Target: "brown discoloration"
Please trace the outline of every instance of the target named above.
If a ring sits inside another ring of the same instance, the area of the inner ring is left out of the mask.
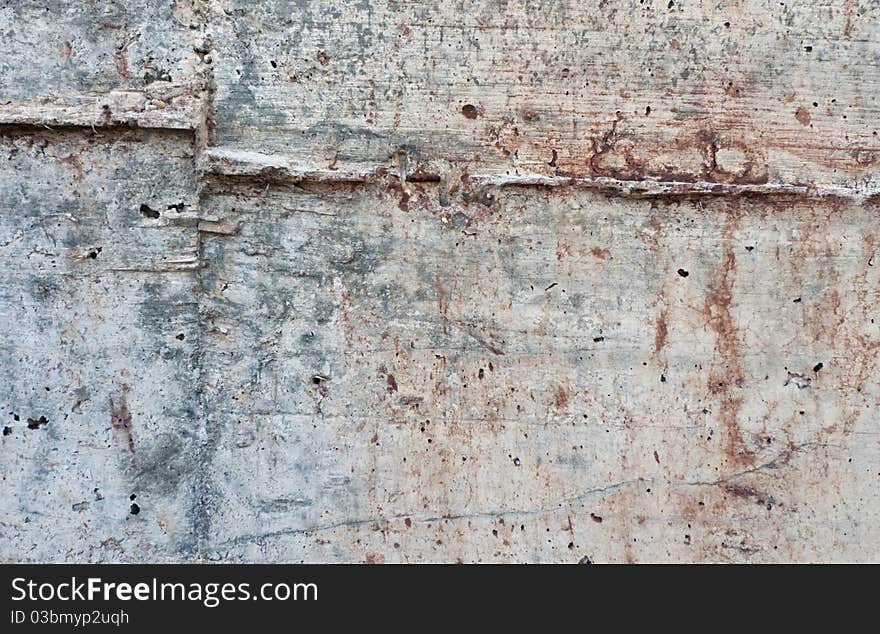
[[[65,430],[108,402],[121,409],[108,369],[143,359],[125,381],[147,385],[163,399],[141,398],[130,405],[138,414],[137,454],[115,445],[145,512],[112,529],[131,556],[201,557],[316,560],[720,561],[871,557],[874,507],[862,495],[874,478],[875,446],[867,442],[876,394],[878,269],[871,265],[877,200],[861,195],[877,184],[869,170],[845,174],[844,164],[868,165],[875,159],[865,120],[874,107],[863,86],[824,91],[818,66],[849,80],[863,72],[853,55],[849,74],[832,66],[839,47],[832,29],[816,40],[818,55],[795,60],[796,43],[775,37],[774,30],[733,14],[734,28],[720,26],[716,9],[675,3],[684,20],[636,20],[639,32],[654,28],[637,60],[658,60],[658,43],[672,58],[650,70],[625,67],[640,39],[618,36],[604,61],[592,38],[576,47],[557,11],[551,23],[522,3],[493,18],[488,3],[469,16],[434,15],[421,6],[411,43],[437,42],[429,18],[462,19],[446,42],[469,73],[430,71],[450,67],[433,46],[394,57],[399,21],[380,32],[349,12],[329,25],[335,36],[322,38],[319,26],[301,44],[287,28],[271,34],[273,8],[251,20],[239,10],[213,17],[218,108],[217,146],[191,151],[189,130],[144,130],[118,144],[124,121],[154,124],[174,103],[143,100],[145,111],[132,120],[141,93],[103,99],[76,132],[43,129],[50,146],[10,142],[13,206],[3,244],[14,270],[6,278],[21,349],[15,340],[9,359],[20,359],[11,382],[21,419],[47,410],[49,426],[5,437],[9,491],[51,493],[6,505],[32,518],[18,542],[39,544],[38,531],[58,517],[53,501],[91,500],[81,486],[63,490],[62,474],[93,469],[98,477],[107,461]],[[102,65],[104,85],[138,88],[136,66],[163,52],[153,29],[119,18],[151,41],[130,49],[132,84],[114,73],[113,49]],[[784,74],[751,67],[754,49],[730,57],[748,31],[750,43],[779,44],[781,58],[795,62]],[[73,522],[114,519],[93,502],[89,512],[73,519],[60,551],[105,556]],[[171,179],[154,165],[169,156],[183,157],[185,172],[229,160],[228,170]],[[18,455],[60,464],[30,491]],[[214,488],[223,495],[221,520],[190,534]],[[491,66],[500,47],[526,41],[537,56]],[[185,275],[155,275],[155,264],[196,253]],[[597,24],[590,3],[568,3],[571,24]],[[105,246],[99,258],[73,264],[63,254],[82,246]],[[811,388],[784,387],[785,365],[812,378]],[[218,451],[205,451],[197,436],[177,432],[202,428],[205,419]],[[792,115],[800,104],[817,116],[815,135]],[[631,17],[607,14],[609,30],[627,36]],[[175,80],[194,65],[154,58]],[[59,157],[81,155],[83,186]],[[172,520],[168,536],[149,521],[161,507]],[[796,460],[778,459],[792,442],[826,449],[805,449]],[[220,41],[236,32],[246,39],[258,25],[268,37],[230,44]],[[474,121],[457,111],[465,101],[485,107]],[[61,360],[85,359],[70,370],[57,363],[50,347],[61,344]],[[783,12],[801,34],[808,11]],[[185,215],[165,212],[165,201],[187,200]],[[330,64],[314,61],[317,46],[333,46]],[[296,86],[267,60],[278,58],[284,72],[299,67]],[[173,493],[140,485],[174,478]],[[541,49],[545,34],[564,36],[552,51]],[[162,210],[156,217],[138,215],[144,200]],[[47,72],[61,68],[54,37]],[[108,128],[92,131],[103,102]],[[160,135],[185,142],[153,150]],[[125,153],[152,148],[129,167]],[[94,402],[69,408],[87,388]],[[58,327],[40,354],[41,331]],[[770,178],[769,187],[727,186]],[[771,513],[755,502],[784,499]],[[50,543],[27,556],[53,557]],[[621,88],[620,73],[642,84]],[[663,45],[673,35],[682,41],[680,50]],[[381,40],[386,57],[367,49]]]
[[[745,445],[738,419],[744,398],[737,392],[744,386],[744,373],[741,366],[741,347],[738,329],[731,312],[736,271],[736,258],[731,234],[733,226],[728,226],[723,240],[721,261],[704,301],[703,312],[708,326],[716,334],[716,347],[721,367],[711,373],[708,382],[709,391],[719,401],[719,417],[724,430],[724,447],[727,458],[734,464],[752,463],[755,458]]]
[[[564,387],[560,386],[557,389],[554,395],[554,403],[557,409],[566,409],[568,405],[569,401],[569,393]]]
[[[801,125],[805,126],[809,126],[811,122],[811,117],[810,113],[806,108],[802,107],[798,107],[795,113],[795,117]]]
[[[441,175],[434,172],[427,171],[421,167],[406,176],[406,181],[412,183],[439,183],[442,179]]]
[[[541,117],[537,109],[529,107],[524,108],[520,109],[520,115],[524,121],[529,122],[533,122],[540,121]]]
[[[480,114],[480,110],[478,107],[471,104],[466,104],[461,107],[461,114],[465,117],[472,120],[477,118]]]
[[[124,392],[119,401],[117,406],[111,398],[110,402],[111,424],[115,438],[123,444],[133,454],[135,449],[132,425],[132,419]]]
[[[726,484],[723,488],[725,492],[730,494],[736,497],[754,501],[761,506],[772,507],[774,503],[773,498],[753,487],[735,484]]]
[[[600,260],[607,260],[612,258],[610,251],[608,249],[597,247],[593,247],[589,250],[592,256]]]
[[[844,0],[844,21],[843,36],[848,39],[851,37],[852,25],[852,21],[854,10],[853,3],[854,5],[854,0]]]
[[[657,357],[661,354],[665,347],[668,335],[668,309],[664,306],[657,318],[655,322],[654,353]]]
[[[556,254],[556,258],[558,262],[562,262],[566,257],[571,257],[573,254],[573,250],[570,244],[563,240],[557,240]]]
[[[398,198],[398,208],[402,211],[406,212],[410,211],[410,206],[411,194],[396,176],[389,174],[384,168],[380,168],[376,173],[377,177],[384,181],[387,190],[395,194]]]
[[[83,165],[80,156],[72,154],[60,159],[60,162],[70,168],[75,181],[83,181]]]
[[[591,140],[592,153],[587,160],[589,174],[594,177],[605,177],[623,181],[655,180],[688,183],[704,182],[731,185],[761,185],[769,181],[765,152],[741,141],[735,135],[723,136],[711,128],[684,126],[674,139],[660,143],[643,142],[637,143],[633,140],[637,135],[632,126],[627,126],[626,117],[618,111],[609,128]],[[572,164],[556,171],[557,175],[577,178],[584,177],[582,162],[575,160]]]
[[[126,79],[130,78],[130,73],[127,56],[128,41],[127,42],[117,47],[114,58],[116,71],[121,78]]]
[[[444,335],[449,334],[449,320],[448,315],[449,305],[446,291],[439,278],[438,279],[435,285],[437,293],[437,307],[441,317],[442,329]]]
[[[73,49],[71,44],[69,41],[65,41],[62,45],[60,51],[60,55],[63,61],[67,61],[70,59],[73,53]]]

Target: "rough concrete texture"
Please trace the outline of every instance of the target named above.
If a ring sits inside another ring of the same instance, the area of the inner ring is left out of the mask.
[[[855,1],[785,4],[770,0],[566,2],[138,0],[106,3],[0,0],[0,559],[7,561],[454,562],[660,562],[877,561],[880,557],[880,359],[878,217],[880,3]]]

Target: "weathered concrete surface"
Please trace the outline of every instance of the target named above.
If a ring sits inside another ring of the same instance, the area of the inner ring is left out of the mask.
[[[165,223],[146,209],[177,217],[195,207],[191,137],[161,132],[56,132],[12,129],[0,133],[3,179],[0,189],[0,323],[0,387],[3,420],[2,483],[2,556],[5,560],[68,561],[116,559],[145,560],[184,556],[195,549],[190,516],[198,504],[192,486],[196,469],[200,422],[197,391],[198,293],[198,243],[195,221]],[[132,503],[144,507],[144,515],[131,515]]]
[[[876,561],[880,552],[880,426],[876,162],[877,4],[842,2],[793,7],[758,0],[719,6],[695,2],[512,3],[272,2],[142,0],[72,8],[55,1],[0,5],[4,78],[0,86],[0,411],[0,558],[10,561]]]
[[[755,0],[730,2],[625,0],[592,2],[565,0],[550,3],[516,0],[375,1],[333,0],[253,2],[228,0],[212,19],[216,48],[218,141],[244,149],[286,154],[291,146],[319,167],[384,162],[403,148],[419,159],[481,172],[597,175],[627,179],[704,180],[738,183],[821,181],[849,185],[877,184],[878,155],[877,35],[878,3],[848,0],[802,3]]]

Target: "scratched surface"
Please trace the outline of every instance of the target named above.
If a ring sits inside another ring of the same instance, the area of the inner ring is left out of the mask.
[[[880,557],[880,356],[876,94],[880,4],[842,1],[792,6],[756,0],[717,5],[697,2],[403,2],[188,0],[83,4],[0,1],[0,167],[0,559],[5,561],[456,562],[706,562],[877,561]]]

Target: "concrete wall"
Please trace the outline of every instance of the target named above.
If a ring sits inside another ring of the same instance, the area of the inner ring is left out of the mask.
[[[124,3],[18,0],[0,5],[0,559],[7,561],[454,562],[656,562],[876,561],[880,556],[880,340],[878,234],[880,3],[848,0],[820,3],[656,1],[585,2],[274,0],[136,0]]]

